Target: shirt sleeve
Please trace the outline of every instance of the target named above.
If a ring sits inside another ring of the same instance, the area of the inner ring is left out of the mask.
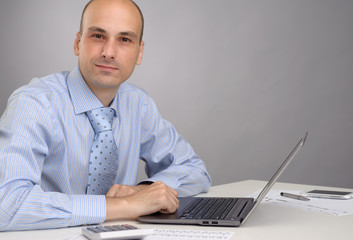
[[[207,192],[211,184],[211,179],[207,171],[204,163],[194,151],[190,144],[179,134],[171,123],[163,119],[158,111],[156,106],[152,99],[148,98],[143,119],[141,151],[141,159],[146,162],[146,171],[148,178],[146,181],[161,181],[172,188],[177,190],[180,196],[188,196],[195,195],[202,192]]]
[[[24,94],[20,96],[14,97],[13,96],[0,122],[0,231],[55,228],[65,227],[86,224],[90,224],[103,222],[105,218],[106,210],[105,196],[76,195],[67,193],[44,191],[41,186],[41,179],[47,176],[43,176],[43,166],[47,160],[47,156],[51,154],[52,149],[48,147],[56,139],[55,128],[51,123],[52,118],[50,108],[45,104],[45,100],[42,101],[39,96]]]

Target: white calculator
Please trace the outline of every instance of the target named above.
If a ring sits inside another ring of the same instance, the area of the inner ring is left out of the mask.
[[[122,224],[124,225],[110,225],[104,226],[102,225],[83,228],[82,231],[83,235],[92,240],[99,240],[120,239],[139,239],[147,236],[154,233],[154,229],[141,229],[131,225],[127,224]]]

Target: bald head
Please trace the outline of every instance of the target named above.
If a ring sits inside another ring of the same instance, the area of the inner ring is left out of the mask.
[[[142,12],[139,7],[134,1],[130,0],[90,0],[86,5],[83,10],[81,17],[80,26],[80,33],[82,36],[84,21],[85,14],[87,9],[95,6],[92,3],[100,1],[110,1],[125,2],[126,4],[130,4],[135,7],[139,14],[141,19],[141,29],[139,41],[140,43],[142,42],[144,27],[144,18]]]

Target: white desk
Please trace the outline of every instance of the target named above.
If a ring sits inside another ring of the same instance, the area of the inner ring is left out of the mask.
[[[188,229],[195,230],[195,229],[216,231],[234,231],[233,239],[279,239],[283,240],[300,239],[318,239],[323,240],[327,239],[331,240],[338,239],[346,240],[353,238],[353,215],[339,216],[340,217],[325,214],[303,211],[292,208],[268,204],[260,204],[258,207],[248,219],[245,224],[238,228],[228,227],[206,227],[198,226],[160,225],[144,224],[132,221],[124,221],[112,222],[108,224],[119,224],[128,223],[133,224],[142,228],[163,228]],[[50,240],[52,239],[59,240],[77,235],[81,233],[81,227],[73,227],[62,229],[12,232],[4,232],[0,233],[0,240],[18,240],[23,239]],[[248,180],[234,183],[216,186],[212,187],[209,193],[202,195],[209,196],[230,196],[228,197],[247,196],[266,185],[264,181],[260,181]],[[281,183],[276,183],[273,189],[308,190],[318,188],[317,186]],[[319,187],[322,189],[335,189],[333,188]],[[342,191],[348,189],[338,189]]]

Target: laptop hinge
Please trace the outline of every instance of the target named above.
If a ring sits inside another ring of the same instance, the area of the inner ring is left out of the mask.
[[[254,201],[249,201],[248,203],[247,201],[246,207],[245,205],[239,217],[241,218],[241,221],[248,216],[249,213],[253,207],[255,203]]]

